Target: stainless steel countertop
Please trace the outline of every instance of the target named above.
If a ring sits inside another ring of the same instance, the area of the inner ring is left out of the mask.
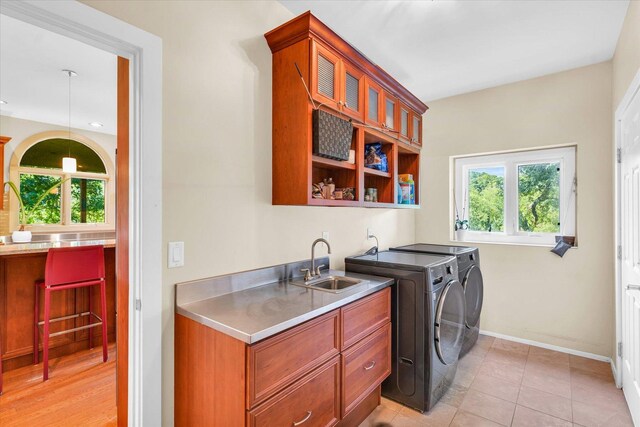
[[[224,333],[247,343],[252,344],[373,293],[393,284],[393,279],[332,270],[328,274],[325,270],[322,275],[348,276],[362,279],[364,282],[337,294],[290,285],[290,280],[283,280],[192,302],[176,303],[176,312],[204,325]]]

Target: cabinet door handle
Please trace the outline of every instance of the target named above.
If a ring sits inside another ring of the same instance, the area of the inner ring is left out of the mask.
[[[376,363],[375,361],[371,361],[370,365],[364,367],[365,370],[369,370],[373,368],[374,367]]]
[[[626,288],[628,290],[640,290],[640,285],[628,284]]]
[[[312,411],[307,411],[307,415],[300,421],[296,422],[292,422],[294,427],[302,425],[304,423],[310,419],[312,415]]]

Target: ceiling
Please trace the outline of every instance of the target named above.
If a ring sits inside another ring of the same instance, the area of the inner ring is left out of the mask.
[[[117,56],[63,36],[0,14],[0,99],[8,103],[0,105],[0,114],[25,119],[67,127],[69,119],[69,97],[68,76],[60,70],[71,69],[79,74],[71,79],[71,127],[116,135],[117,81]],[[103,123],[103,128],[96,128],[89,125],[90,121]]]
[[[605,61],[612,58],[630,0],[548,1],[443,1],[343,1],[321,0],[281,0],[282,4],[297,15],[308,10],[390,74],[422,100],[428,101],[540,76]]]

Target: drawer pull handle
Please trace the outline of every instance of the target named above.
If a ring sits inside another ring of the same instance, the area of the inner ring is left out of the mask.
[[[307,411],[307,416],[306,414],[305,418],[300,421],[296,422],[292,422],[294,427],[302,425],[304,423],[310,419],[312,415],[312,411]]]
[[[364,368],[365,370],[369,370],[373,368],[374,367],[376,363],[375,361],[371,361],[371,362],[369,366],[365,366]]]

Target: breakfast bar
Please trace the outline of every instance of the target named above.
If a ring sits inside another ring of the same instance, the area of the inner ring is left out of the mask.
[[[4,244],[0,246],[0,344],[3,367],[6,372],[33,363],[33,338],[35,295],[35,281],[44,278],[45,265],[49,248],[71,247],[97,245],[104,245],[107,304],[108,338],[110,342],[115,340],[115,237],[113,232],[107,233],[84,233],[35,235],[31,243],[11,243],[9,238],[3,239]],[[51,300],[51,317],[58,317],[87,311],[89,306],[87,288],[53,293]],[[50,357],[53,358],[89,348],[87,329],[54,337],[50,341]],[[81,326],[87,323],[87,318],[76,318],[62,321],[52,325],[52,332]],[[98,327],[93,334],[93,346],[100,346],[102,336]],[[92,296],[94,306],[99,307],[100,297],[99,292],[94,292]],[[42,318],[43,306],[41,293],[40,298],[40,318]]]

